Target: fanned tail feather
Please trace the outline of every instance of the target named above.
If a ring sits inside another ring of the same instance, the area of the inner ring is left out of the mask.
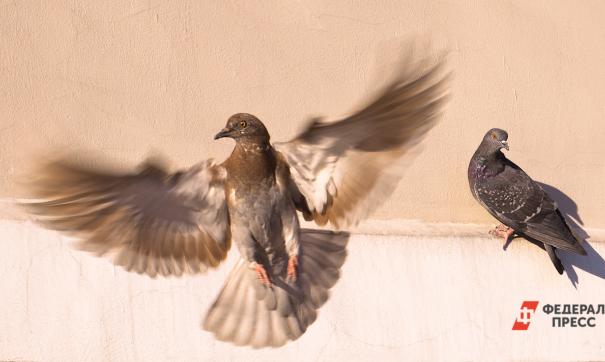
[[[340,269],[346,259],[346,247],[349,237],[349,233],[302,229],[300,237],[300,247],[298,277],[295,282],[286,277],[286,270],[272,271],[272,287],[266,287],[258,279],[254,271],[250,269],[244,260],[240,259],[231,272],[221,292],[207,313],[203,325],[204,329],[213,333],[217,339],[240,345],[249,345],[256,348],[281,346],[290,340],[297,340],[317,318],[317,310],[329,299],[329,291],[336,283],[340,276]]]

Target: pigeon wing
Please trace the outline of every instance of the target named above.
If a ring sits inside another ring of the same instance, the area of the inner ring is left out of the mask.
[[[171,175],[157,165],[147,164],[139,174],[119,174],[111,171],[95,169],[60,160],[40,165],[27,191],[36,199],[21,203],[44,226],[76,236],[81,240],[80,247],[99,256],[108,255],[113,257],[113,262],[129,271],[148,274],[153,277],[159,274],[165,276],[199,272],[218,265],[225,258],[230,245],[229,222],[223,184],[225,170],[209,161],[200,163],[187,170]]]
[[[277,151],[281,153],[289,165],[292,179],[306,200],[311,216],[318,224],[323,225],[329,222],[337,228],[356,224],[374,210],[395,189],[404,168],[404,158],[419,143],[440,117],[442,108],[447,98],[447,84],[448,76],[443,74],[444,61],[440,60],[429,66],[427,59],[415,63],[407,62],[401,73],[370,102],[356,113],[339,121],[328,123],[315,120],[299,135],[290,142],[274,144]]]
[[[476,183],[473,190],[478,199],[489,212],[506,225],[525,235],[557,248],[583,254],[584,250],[572,233],[563,216],[547,193],[521,169],[507,159],[504,170],[482,183]]]

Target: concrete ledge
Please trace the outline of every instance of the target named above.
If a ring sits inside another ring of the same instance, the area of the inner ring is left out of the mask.
[[[470,234],[464,236],[382,235],[356,234],[352,236],[341,279],[316,321],[300,339],[278,350],[252,350],[218,342],[199,328],[201,318],[219,290],[225,277],[238,256],[233,251],[224,266],[206,275],[179,278],[153,279],[126,272],[104,260],[69,248],[69,239],[39,228],[27,221],[0,221],[0,256],[0,274],[2,278],[0,318],[0,360],[35,360],[54,361],[77,360],[139,360],[152,361],[175,360],[287,360],[291,361],[446,360],[593,360],[605,358],[605,315],[597,315],[595,328],[552,328],[550,317],[540,311],[545,303],[604,303],[602,289],[605,276],[604,243],[593,243],[585,260],[568,254],[562,256],[566,267],[571,267],[570,276],[557,274],[545,253],[534,245],[517,240],[504,252],[500,241]],[[523,300],[537,300],[541,302],[527,332],[510,331]],[[387,224],[396,229],[407,222],[377,223],[365,227],[384,231]]]
[[[371,235],[391,235],[449,237],[449,236],[462,237],[485,237],[487,231],[494,226],[496,221],[492,224],[463,223],[441,222],[426,222],[418,220],[386,219],[370,219],[355,227],[353,231],[356,234]],[[0,198],[0,220],[15,221],[23,222],[32,220],[32,217],[17,206],[18,198]],[[605,229],[586,227],[581,227],[576,220],[568,216],[568,220],[570,221],[575,232],[584,237],[589,236],[590,242],[605,242]],[[301,219],[301,223],[303,227],[312,228],[322,228],[311,222],[307,222]],[[563,209],[565,214],[578,216],[571,209],[567,210]]]
[[[462,223],[442,222],[426,222],[418,220],[382,219],[370,219],[362,223],[353,229],[354,234],[369,235],[414,236],[425,237],[458,237],[462,238],[469,237],[486,237],[490,229],[497,225],[495,218],[493,224]],[[580,236],[586,238],[591,242],[605,242],[605,230],[596,228],[582,227],[578,226],[574,221],[568,218],[575,233]],[[302,223],[304,227],[313,228],[319,228],[314,223],[303,221]]]

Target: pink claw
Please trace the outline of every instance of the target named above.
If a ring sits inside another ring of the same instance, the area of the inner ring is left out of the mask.
[[[255,268],[254,269],[256,273],[258,278],[261,282],[267,286],[271,286],[272,284],[268,275],[264,267],[260,264],[256,264]]]
[[[297,278],[298,263],[298,259],[297,256],[291,256],[289,259],[288,263],[287,272],[288,277],[293,279],[295,281]]]
[[[506,242],[507,241],[508,241],[515,231],[515,230],[503,224],[500,224],[490,231],[489,233],[494,236],[504,238]]]

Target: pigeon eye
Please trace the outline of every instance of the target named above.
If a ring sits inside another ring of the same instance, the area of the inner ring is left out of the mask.
[[[492,133],[491,136],[494,140],[497,138],[496,134],[494,133]]]
[[[240,128],[246,128],[247,126],[247,122],[245,121],[241,121],[239,124]]]

